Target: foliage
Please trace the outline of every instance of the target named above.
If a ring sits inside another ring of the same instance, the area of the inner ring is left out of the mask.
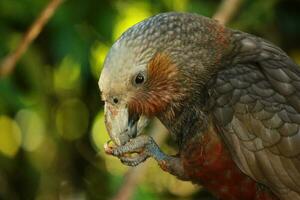
[[[108,139],[103,122],[103,104],[100,100],[100,96],[97,82],[107,51],[119,35],[129,27],[145,18],[160,12],[173,11],[183,11],[194,12],[211,17],[221,2],[217,0],[145,0],[141,1],[101,0],[89,0],[85,1],[73,0],[67,0],[61,6],[39,36],[18,63],[15,70],[11,76],[0,79],[0,199],[107,199],[113,196],[121,185],[121,179],[128,168],[122,165],[118,160],[105,155],[102,146]],[[300,23],[299,2],[290,0],[245,0],[242,7],[229,26],[259,35],[279,45],[300,63],[300,40],[298,36],[300,32]],[[35,19],[48,1],[34,0],[0,0],[0,57],[3,58],[17,46],[26,30]],[[188,199],[199,198],[198,188],[188,183],[181,182],[161,171],[152,160],[146,177],[138,187],[133,199]],[[164,149],[172,152],[172,147],[165,145]]]

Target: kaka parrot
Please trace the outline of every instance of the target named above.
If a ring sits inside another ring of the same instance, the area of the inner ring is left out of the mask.
[[[300,200],[300,68],[279,48],[268,41],[250,34],[224,27],[215,20],[194,14],[172,12],[159,14],[143,21],[128,29],[112,46],[105,60],[99,83],[102,97],[105,102],[105,121],[108,132],[115,146],[105,145],[106,153],[118,157],[125,165],[136,166],[150,157],[154,158],[162,169],[176,176],[180,179],[203,185],[209,191],[219,199],[228,200],[269,200],[273,199],[290,200]],[[150,136],[140,134],[152,117],[158,118],[178,143],[178,154],[173,156],[164,153]]]

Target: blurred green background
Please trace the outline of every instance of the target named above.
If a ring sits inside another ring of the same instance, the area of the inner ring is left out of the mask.
[[[103,104],[100,100],[100,95],[97,83],[105,56],[112,43],[129,27],[145,18],[161,12],[172,11],[182,11],[193,12],[208,16],[212,16],[220,4],[220,0],[147,0],[133,1],[111,0],[66,0],[57,10],[49,22],[19,61],[15,69],[11,75],[0,78],[0,199],[36,199],[41,200],[64,199],[109,199],[113,197],[121,186],[123,177],[128,168],[123,165],[116,159],[105,155],[102,146],[108,139],[103,120]],[[300,64],[300,0],[245,0],[233,19],[228,26],[261,36],[273,42],[282,48],[294,59]],[[49,1],[43,0],[0,0],[0,60],[8,54],[18,45],[24,33]],[[135,191],[133,199],[200,199],[213,199],[198,187],[188,183],[179,181],[162,171],[152,160],[147,160],[151,163]],[[168,142],[161,147],[168,152],[176,152],[170,142]]]

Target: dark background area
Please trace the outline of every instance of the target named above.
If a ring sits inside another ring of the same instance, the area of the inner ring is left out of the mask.
[[[109,139],[104,126],[103,117],[103,104],[100,100],[100,95],[97,83],[105,56],[109,48],[122,32],[134,24],[148,17],[161,12],[174,11],[192,12],[211,17],[220,4],[220,0],[151,0],[133,1],[111,0],[66,0],[58,9],[39,35],[19,61],[11,75],[0,78],[0,199],[36,199],[41,200],[64,199],[111,199],[121,186],[123,177],[128,168],[124,166],[116,159],[104,154],[102,146]],[[300,0],[244,0],[240,8],[228,26],[237,29],[257,35],[273,42],[287,52],[296,62],[300,63]],[[0,0],[0,60],[16,48],[28,28],[49,1],[43,0]],[[201,199],[212,199],[208,194],[202,191],[200,187],[184,182],[179,181],[160,170],[153,160],[149,160],[150,163],[137,188],[133,199]],[[172,146],[167,143],[162,146],[168,152],[175,152]]]

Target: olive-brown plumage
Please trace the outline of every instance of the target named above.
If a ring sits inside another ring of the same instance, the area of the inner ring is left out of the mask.
[[[226,28],[211,19],[193,14],[175,13],[164,13],[148,19],[134,26],[124,33],[111,49],[107,57],[99,83],[105,103],[106,125],[112,139],[118,146],[114,148],[106,147],[108,153],[117,157],[125,164],[132,166],[138,165],[149,157],[156,159],[161,168],[183,180],[188,180],[202,185],[219,198],[228,200],[241,199],[269,200],[273,199],[290,200],[288,199],[300,200],[300,69],[282,50],[269,42],[253,35]],[[179,151],[176,156],[170,156],[163,153],[150,136],[140,135],[146,124],[147,118],[157,117],[167,128],[178,143]],[[128,153],[138,152],[137,157],[127,157]]]

